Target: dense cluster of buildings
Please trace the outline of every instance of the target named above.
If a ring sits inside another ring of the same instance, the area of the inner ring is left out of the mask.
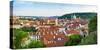
[[[43,18],[37,19],[31,20],[33,19],[26,19],[28,20],[24,19],[22,20],[20,17],[14,16],[11,18],[12,23],[11,21],[11,27],[13,28],[17,28],[18,29],[22,27],[34,27],[39,31],[35,32],[27,32],[29,33],[29,37],[34,40],[41,40],[47,47],[58,46],[63,46],[65,42],[67,42],[69,39],[67,37],[73,34],[81,34],[79,35],[84,36],[88,35],[88,20],[84,19],[79,18],[81,17],[76,17],[74,14],[73,17],[70,19],[65,18],[67,19],[50,18]]]

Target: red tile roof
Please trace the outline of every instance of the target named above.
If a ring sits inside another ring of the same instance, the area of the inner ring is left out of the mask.
[[[71,34],[77,34],[81,33],[77,30],[72,30],[74,29],[70,30],[66,30],[66,33]]]

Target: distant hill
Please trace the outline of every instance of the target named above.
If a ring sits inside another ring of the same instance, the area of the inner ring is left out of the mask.
[[[46,18],[44,17],[51,18],[56,18],[61,16],[19,16],[17,17],[29,18]]]
[[[74,15],[76,15],[78,18],[78,16],[82,18],[88,19],[94,16],[97,16],[97,13],[91,12],[86,12],[82,13],[75,13],[65,14],[57,18],[60,18],[58,19],[66,18],[70,18]]]

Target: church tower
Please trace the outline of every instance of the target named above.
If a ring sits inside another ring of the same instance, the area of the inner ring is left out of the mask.
[[[74,13],[73,18],[74,19],[76,19],[76,15]]]
[[[57,26],[58,24],[58,18],[56,18],[55,23]]]
[[[75,14],[72,14],[71,17],[71,19],[76,19],[77,18]]]

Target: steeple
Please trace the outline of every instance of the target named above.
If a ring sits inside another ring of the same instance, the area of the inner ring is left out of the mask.
[[[73,19],[76,19],[76,15],[74,13],[73,15]]]
[[[76,15],[74,13],[71,15],[71,19],[76,19]]]

